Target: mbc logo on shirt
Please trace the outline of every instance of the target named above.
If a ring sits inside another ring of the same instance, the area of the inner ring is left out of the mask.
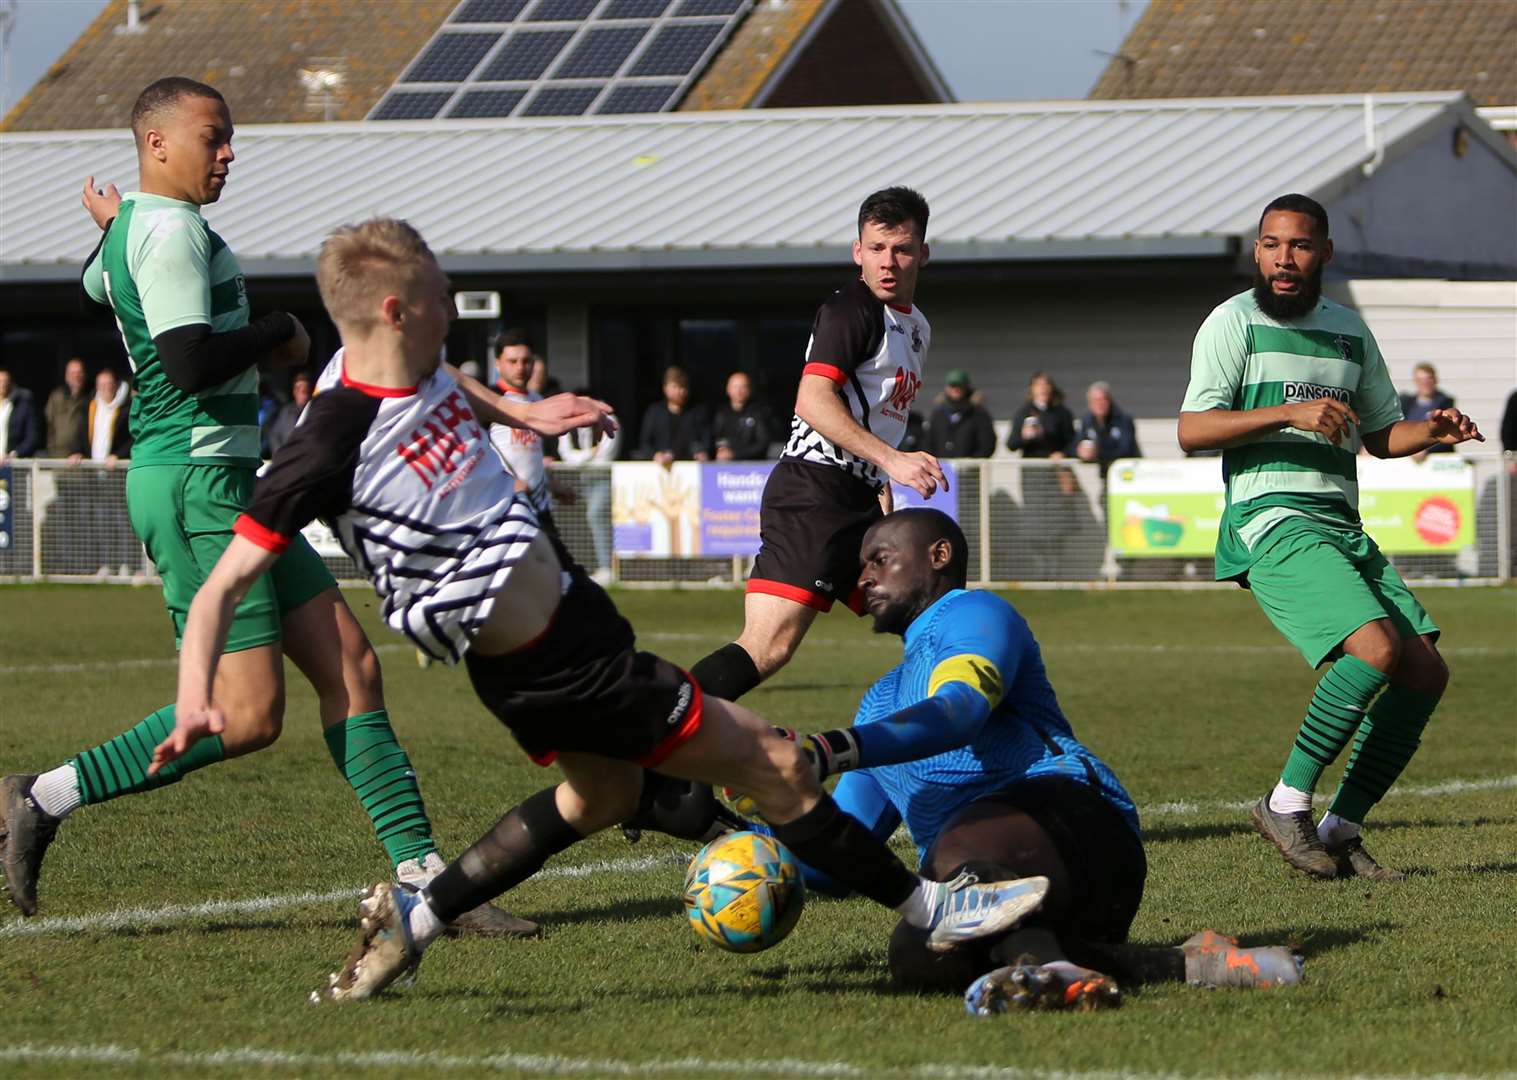
[[[431,415],[403,441],[397,444],[397,452],[410,468],[421,477],[429,490],[439,476],[453,473],[467,450],[467,440],[482,438],[483,431],[460,391],[456,390],[434,408]]]
[[[919,392],[922,380],[920,376],[901,367],[898,367],[894,383],[894,387],[890,401],[891,406],[903,413],[907,411]]]

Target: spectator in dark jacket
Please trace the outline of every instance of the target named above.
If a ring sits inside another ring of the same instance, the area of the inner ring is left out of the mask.
[[[1086,396],[1088,412],[1075,423],[1075,435],[1068,449],[1069,453],[1082,461],[1099,463],[1101,476],[1105,478],[1111,462],[1120,458],[1140,457],[1141,453],[1132,419],[1116,405],[1112,397],[1110,385],[1102,380],[1089,386]]]
[[[960,368],[948,373],[941,403],[935,408],[927,422],[926,451],[940,458],[988,458],[994,453],[996,442],[992,419],[981,403],[981,395],[973,388],[969,374]]]
[[[91,398],[86,389],[86,368],[82,359],[74,357],[67,362],[64,373],[64,384],[55,388],[49,395],[44,409],[47,429],[46,449],[48,456],[58,458],[70,456],[85,427],[87,410]]]
[[[280,406],[263,428],[264,457],[268,458],[273,456],[291,435],[305,406],[312,396],[312,378],[308,371],[300,371],[293,376],[291,386],[291,400]]]
[[[664,372],[663,387],[664,400],[650,405],[643,416],[639,444],[640,456],[665,465],[677,460],[709,461],[711,457],[710,444],[710,426],[704,410],[689,403],[690,391],[688,376],[682,367],[672,365]]]
[[[1415,366],[1413,373],[1416,393],[1400,395],[1402,410],[1406,420],[1425,420],[1432,411],[1454,407],[1454,398],[1442,392],[1438,385],[1437,372],[1432,364],[1424,362]],[[1454,452],[1453,445],[1436,444],[1413,456],[1416,461],[1423,461],[1427,454],[1435,452]]]
[[[1073,417],[1063,403],[1063,393],[1045,372],[1034,372],[1029,382],[1026,401],[1014,415],[1006,446],[1013,451],[1020,451],[1025,458],[1063,458],[1074,435]]]
[[[713,428],[716,461],[761,460],[767,458],[769,445],[773,438],[773,426],[766,409],[752,401],[751,380],[746,373],[737,370],[728,377],[725,390],[729,402],[716,413]]]
[[[10,372],[0,367],[0,464],[12,458],[28,458],[34,456],[41,442],[40,422],[30,391],[15,385]]]

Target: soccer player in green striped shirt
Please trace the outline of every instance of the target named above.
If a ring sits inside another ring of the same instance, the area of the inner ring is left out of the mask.
[[[128,515],[163,580],[163,596],[179,641],[191,601],[233,535],[233,521],[249,501],[259,463],[258,363],[300,364],[310,343],[298,319],[277,311],[250,322],[243,276],[232,252],[199,213],[220,197],[233,159],[231,115],[222,94],[207,85],[174,76],[143,90],[132,111],[141,189],[123,199],[85,187],[85,204],[107,232],[85,268],[84,286],[93,299],[112,307],[133,368],[135,388],[130,423],[135,440],[127,480]],[[117,737],[37,776],[17,775],[0,779],[0,836],[7,892],[25,916],[35,914],[41,860],[62,819],[81,806],[159,788],[201,767],[268,747],[280,734],[284,708],[283,656],[288,655],[316,689],[327,748],[367,811],[400,881],[422,884],[442,868],[413,767],[390,727],[375,653],[321,559],[300,537],[239,605],[216,682],[216,694],[229,713],[225,733],[201,741],[190,754],[150,775],[154,749],[174,729],[175,707],[165,705]],[[533,933],[535,925],[483,907],[462,919],[456,928],[490,934]]]
[[[1436,445],[1484,439],[1471,420],[1454,408],[1436,410],[1422,421],[1406,421],[1376,342],[1358,314],[1321,296],[1322,272],[1333,256],[1327,213],[1316,201],[1295,194],[1278,197],[1263,210],[1254,252],[1257,269],[1254,287],[1222,303],[1206,318],[1195,339],[1191,376],[1178,425],[1179,443],[1187,452],[1222,449],[1227,498],[1216,550],[1215,577],[1247,586],[1269,619],[1314,668],[1330,664],[1318,684],[1278,783],[1252,810],[1253,822],[1295,868],[1315,877],[1402,878],[1370,857],[1360,841],[1361,823],[1407,765],[1448,680],[1448,670],[1436,647],[1439,629],[1361,527],[1355,462],[1360,446],[1378,458],[1406,457]],[[1313,825],[1310,802],[1319,777],[1352,739],[1355,743],[1339,788],[1321,822]]]

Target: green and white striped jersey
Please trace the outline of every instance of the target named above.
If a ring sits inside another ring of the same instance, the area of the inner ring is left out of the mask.
[[[1222,463],[1227,496],[1216,552],[1215,575],[1219,581],[1245,574],[1259,551],[1261,538],[1281,520],[1301,514],[1346,529],[1360,530],[1356,457],[1361,445],[1360,430],[1377,431],[1403,418],[1399,399],[1372,334],[1356,311],[1324,299],[1309,315],[1284,323],[1263,313],[1249,289],[1220,304],[1205,320],[1195,338],[1190,381],[1182,408],[1186,413],[1220,409],[1239,411],[1333,397],[1351,406],[1361,423],[1336,445],[1320,434],[1287,428],[1257,436],[1245,445],[1224,451]]]
[[[133,193],[125,197],[100,249],[84,269],[84,285],[90,297],[112,308],[134,371],[134,392],[130,420],[133,439],[131,466],[174,464],[214,464],[256,468],[260,463],[257,368],[252,367],[226,382],[195,395],[180,390],[164,375],[153,337],[186,325],[207,324],[215,334],[246,327],[250,316],[244,278],[233,252],[210,228],[194,204],[149,194]]]

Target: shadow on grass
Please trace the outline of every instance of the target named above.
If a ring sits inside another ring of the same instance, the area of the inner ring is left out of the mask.
[[[1284,944],[1307,959],[1341,948],[1371,940],[1383,933],[1400,930],[1403,924],[1387,921],[1378,921],[1354,927],[1320,928],[1306,932],[1293,928],[1270,929],[1239,935],[1241,944],[1245,946],[1274,945]]]
[[[1453,868],[1457,871],[1467,873],[1484,874],[1517,874],[1517,862],[1492,862],[1480,864],[1468,864]]]
[[[627,922],[655,919],[666,920],[675,916],[683,916],[683,904],[677,897],[618,902],[613,904],[553,911],[535,911],[526,916],[543,925],[546,932],[551,933],[554,928],[584,923]]]
[[[1247,819],[1237,822],[1214,824],[1182,825],[1173,825],[1143,828],[1143,838],[1145,844],[1214,839],[1243,834],[1254,834],[1255,829]]]
[[[1246,817],[1240,815],[1238,820],[1229,822],[1187,825],[1163,825],[1145,828],[1143,835],[1146,844],[1223,838],[1234,835],[1253,835],[1256,829]],[[1422,830],[1459,828],[1466,829],[1497,825],[1517,824],[1517,817],[1476,816],[1462,819],[1388,819],[1374,818],[1366,828],[1366,837],[1374,833],[1413,829]]]

